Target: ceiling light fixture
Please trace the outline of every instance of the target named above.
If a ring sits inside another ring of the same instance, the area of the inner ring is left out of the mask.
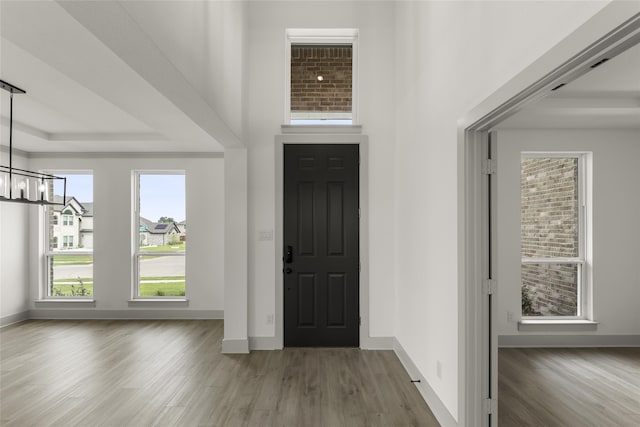
[[[9,145],[9,165],[0,165],[0,201],[11,202],[15,202],[40,205],[62,205],[66,204],[66,177],[60,177],[43,173],[13,167],[13,143],[12,139],[13,127],[13,94],[25,94],[25,91],[0,79],[0,87],[10,93]],[[54,199],[53,195],[55,182],[60,182],[63,186],[63,190],[62,203],[54,203]]]

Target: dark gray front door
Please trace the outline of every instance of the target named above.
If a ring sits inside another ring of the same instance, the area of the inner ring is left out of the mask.
[[[292,144],[284,146],[284,340],[285,346],[359,346],[359,145],[331,144]]]

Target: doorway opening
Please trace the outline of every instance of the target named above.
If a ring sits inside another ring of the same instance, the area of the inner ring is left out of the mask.
[[[512,94],[501,104],[490,98],[474,110],[461,128],[461,139],[464,143],[465,169],[465,268],[467,273],[464,293],[467,310],[464,322],[465,373],[467,384],[461,392],[467,421],[480,420],[483,426],[494,426],[498,424],[498,322],[498,300],[502,289],[495,279],[498,264],[497,249],[498,224],[496,220],[497,202],[497,183],[496,174],[501,174],[497,166],[497,147],[491,131],[517,112],[567,85],[640,42],[640,13],[627,14],[628,19],[621,23],[620,12],[615,5],[611,5],[591,19],[601,25],[597,28],[612,28],[605,34],[593,34],[593,24],[590,33],[586,25],[542,57],[537,62],[514,79],[499,91],[500,95]],[[576,53],[575,46],[586,45],[585,49]],[[558,58],[568,58],[564,63],[557,65]],[[550,70],[540,77],[537,70]]]

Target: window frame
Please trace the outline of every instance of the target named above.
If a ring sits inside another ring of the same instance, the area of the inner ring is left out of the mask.
[[[185,221],[186,219],[187,175],[186,170],[180,169],[165,169],[159,170],[155,169],[151,170],[140,169],[132,171],[132,181],[133,185],[132,194],[133,198],[132,203],[132,236],[131,240],[132,244],[132,269],[133,273],[131,291],[131,301],[137,301],[152,300],[156,301],[169,300],[175,301],[177,300],[186,301],[188,296],[187,275],[186,262],[187,248],[182,252],[146,252],[140,251],[140,175],[180,175],[184,176],[185,184]],[[185,296],[174,296],[140,295],[140,258],[146,256],[183,256],[185,259],[184,281],[185,291]]]
[[[67,211],[61,213],[62,219],[62,225],[65,226],[73,226],[74,224],[74,217],[73,213],[66,213]]]
[[[526,316],[521,313],[522,321],[561,321],[592,320],[592,309],[591,252],[591,229],[590,225],[592,208],[591,193],[591,169],[592,154],[588,152],[576,151],[522,151],[520,157],[521,165],[523,160],[527,158],[577,158],[578,210],[578,255],[574,257],[560,257],[546,258],[521,256],[521,269],[523,264],[577,264],[576,294],[577,302],[575,316]],[[522,278],[519,285],[522,286]]]
[[[309,126],[308,124],[291,123],[291,49],[292,45],[301,44],[310,45],[314,44],[323,45],[343,45],[347,44],[352,46],[352,116],[350,124],[337,124],[339,126],[351,126],[359,124],[358,109],[358,47],[359,29],[294,29],[290,28],[285,30],[285,86],[284,124],[294,126]],[[323,124],[319,119],[316,123],[311,124],[311,126],[331,126],[336,124],[332,123]]]
[[[93,247],[89,250],[76,250],[69,252],[67,247],[64,242],[67,235],[62,234],[62,239],[57,239],[57,236],[53,236],[54,238],[50,240],[50,231],[52,226],[65,227],[69,227],[69,225],[65,225],[62,219],[65,215],[61,209],[58,215],[49,213],[55,206],[45,206],[41,212],[44,218],[40,222],[43,228],[41,233],[42,255],[42,260],[41,291],[40,300],[65,300],[90,301],[94,299],[95,293],[95,281],[93,288],[93,294],[85,296],[61,296],[51,295],[53,288],[53,283],[50,283],[50,271],[54,257],[83,256],[92,256],[92,280],[95,280],[93,267],[95,260]],[[95,193],[94,174],[93,170],[77,169],[69,170],[65,169],[63,170],[49,170],[42,172],[45,173],[59,175],[90,175],[92,184],[92,200]],[[74,220],[72,225],[78,223]],[[90,202],[94,204],[94,199]]]

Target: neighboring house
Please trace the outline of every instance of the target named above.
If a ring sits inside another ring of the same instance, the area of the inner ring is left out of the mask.
[[[66,205],[54,205],[51,219],[53,235],[51,239],[53,249],[76,249],[80,248],[89,249],[93,249],[93,202],[88,202],[82,203],[73,197],[67,197]],[[62,203],[62,196],[54,196],[55,203]]]
[[[140,237],[140,246],[166,245],[170,243],[172,235],[181,236],[181,231],[179,227],[175,222],[171,223],[159,223],[153,222],[140,216],[140,223],[139,227]]]
[[[185,241],[186,239],[186,220],[177,223],[178,228],[180,232],[180,241]]]

